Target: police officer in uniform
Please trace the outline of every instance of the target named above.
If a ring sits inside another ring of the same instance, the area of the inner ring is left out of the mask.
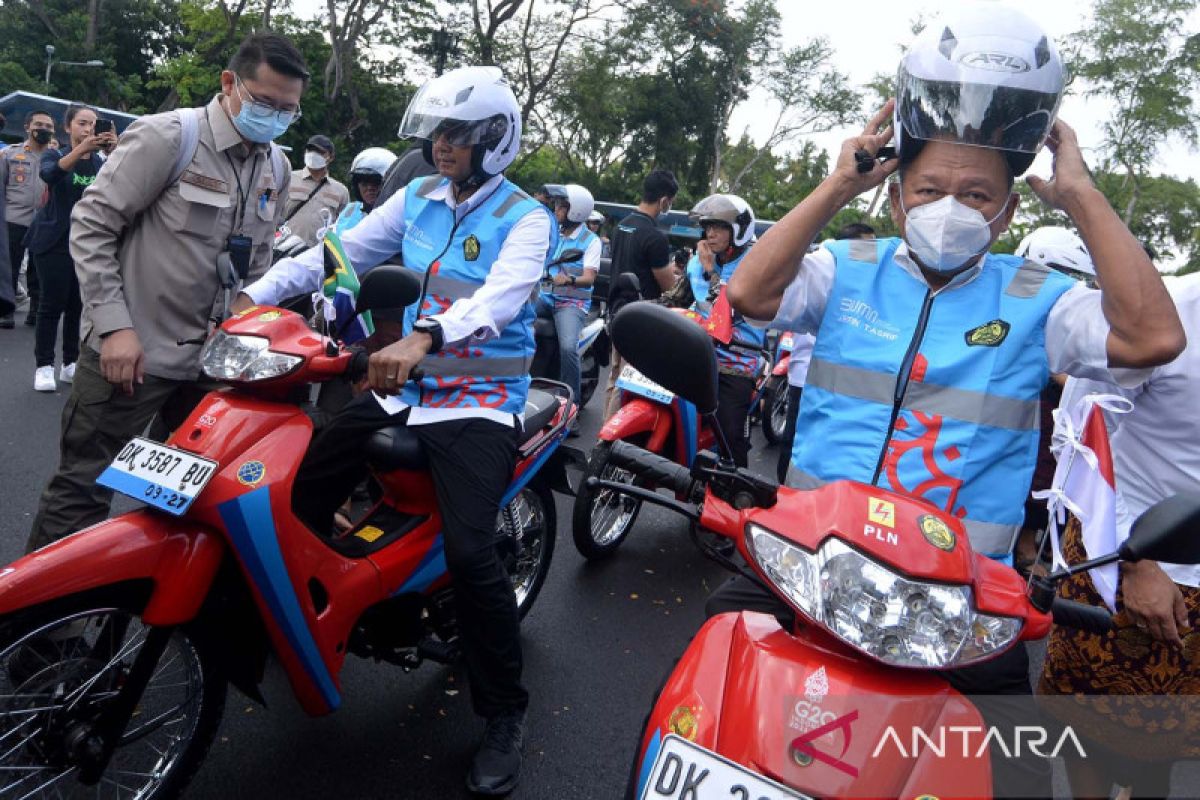
[[[48,147],[55,131],[55,124],[50,112],[35,110],[28,113],[25,120],[26,142],[0,150],[0,190],[8,240],[6,253],[11,269],[13,294],[16,295],[20,270],[26,251],[24,239],[44,190],[39,171],[41,155]],[[27,286],[30,302],[26,325],[34,324],[39,296],[36,270],[30,268],[27,273]],[[10,328],[14,325],[11,313],[0,315],[0,328]],[[0,281],[4,273],[0,270]]]
[[[422,141],[424,154],[439,174],[416,179],[342,236],[344,250],[358,272],[368,270],[401,250],[405,266],[425,276],[424,303],[407,309],[404,337],[370,356],[369,391],[349,403],[314,441],[297,475],[293,500],[297,512],[318,534],[330,532],[335,509],[367,473],[361,456],[367,439],[378,429],[403,422],[419,441],[428,459],[444,523],[445,557],[454,584],[457,617],[475,711],[488,722],[466,782],[470,791],[497,796],[512,791],[519,777],[528,693],[521,683],[522,659],[517,608],[510,581],[495,548],[495,524],[503,494],[511,479],[534,347],[532,293],[542,273],[553,232],[550,214],[502,175],[520,150],[521,119],[518,104],[499,68],[469,67],[451,71],[426,83],[410,103],[398,134]],[[322,253],[318,246],[297,257],[278,261],[263,279],[247,287],[235,307],[268,304],[317,289],[322,279]],[[409,372],[419,364],[425,376],[409,383]]]
[[[274,232],[281,219],[290,176],[280,150],[271,144],[299,115],[300,98],[309,76],[302,56],[288,40],[272,33],[248,36],[221,75],[221,92],[205,107],[142,117],[130,126],[96,180],[74,207],[70,247],[84,296],[83,345],[69,399],[63,411],[60,465],[43,493],[28,544],[30,551],[107,517],[112,494],[94,481],[129,439],[141,432],[160,410],[169,428],[181,423],[200,398],[198,355],[212,324],[211,316],[223,289],[217,270],[218,255],[227,251],[234,265],[251,279],[268,269]]]

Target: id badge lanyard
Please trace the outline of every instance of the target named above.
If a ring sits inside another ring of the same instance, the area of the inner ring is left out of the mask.
[[[217,263],[218,278],[224,291],[224,299],[222,321],[228,317],[231,298],[242,286],[248,277],[253,249],[253,240],[244,234],[245,216],[248,211],[250,196],[254,189],[259,166],[259,153],[255,153],[248,187],[243,188],[240,176],[240,171],[227,151],[225,155],[234,173],[237,189],[238,201],[235,210],[235,230],[227,237],[225,251],[218,256]]]

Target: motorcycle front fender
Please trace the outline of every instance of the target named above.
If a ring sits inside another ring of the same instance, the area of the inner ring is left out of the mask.
[[[982,721],[975,707],[935,674],[886,667],[837,646],[827,637],[788,633],[773,616],[751,612],[721,614],[709,620],[692,641],[665,684],[650,715],[638,753],[633,780],[640,797],[666,736],[676,735],[808,795],[818,797],[990,796],[992,786],[989,758],[969,756],[948,747],[939,759],[909,747],[914,727],[936,738],[938,730],[982,729]]]
[[[225,543],[211,531],[183,520],[168,519],[146,511],[136,511],[95,525],[40,549],[0,569],[0,616],[91,590],[133,581],[149,581],[152,590],[142,616],[148,625],[163,626],[182,624],[197,616],[225,552]]]
[[[635,398],[621,406],[615,414],[607,420],[597,436],[600,441],[612,441],[623,440],[638,434],[652,432],[661,424],[670,424],[670,408],[642,398]]]

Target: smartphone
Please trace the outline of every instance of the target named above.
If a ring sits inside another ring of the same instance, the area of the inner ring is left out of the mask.
[[[94,136],[113,131],[113,121],[106,119],[97,119],[94,126]]]

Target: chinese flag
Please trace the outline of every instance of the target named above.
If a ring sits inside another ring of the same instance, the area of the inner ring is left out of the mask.
[[[733,334],[733,327],[732,310],[727,299],[725,287],[722,287],[710,311],[705,327],[710,336],[723,344],[727,344],[731,341]]]

